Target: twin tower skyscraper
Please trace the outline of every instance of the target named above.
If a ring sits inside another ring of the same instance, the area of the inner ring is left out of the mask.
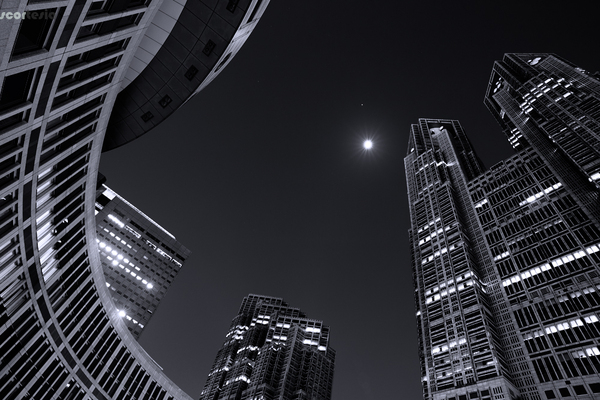
[[[193,0],[38,1],[3,1],[1,10],[14,16],[26,13],[36,18],[4,19],[0,28],[0,356],[0,399],[72,400],[97,399],[191,400],[147,355],[128,330],[139,333],[159,294],[188,253],[177,248],[150,222],[139,224],[114,205],[100,202],[103,236],[97,235],[95,208],[100,151],[122,146],[154,128],[213,80],[234,57],[262,16],[269,0]],[[457,120],[422,120],[412,127],[405,161],[410,199],[412,253],[424,398],[435,400],[593,398],[600,396],[600,137],[600,86],[598,77],[550,54],[510,54],[495,65],[485,102],[518,153],[485,171]],[[329,347],[329,328],[276,298],[250,295],[243,302],[219,351],[202,395],[205,399],[330,399],[334,353]],[[115,307],[112,295],[124,289],[137,291],[129,311]],[[154,262],[147,270],[130,254],[139,238],[138,252]],[[114,285],[107,286],[101,262],[113,267]]]
[[[501,126],[509,141],[518,152],[513,156],[485,170],[458,121],[423,119],[412,126],[405,163],[411,222],[410,234],[423,393],[426,400],[509,399],[535,400],[573,397],[591,399],[600,397],[600,83],[598,74],[591,74],[552,54],[508,54],[495,64],[485,98],[485,104]]]

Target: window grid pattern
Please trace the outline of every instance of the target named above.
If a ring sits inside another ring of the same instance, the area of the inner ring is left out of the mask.
[[[201,395],[199,399],[227,399],[231,398],[271,400],[280,399],[308,399],[327,400],[331,399],[335,357],[335,352],[329,345],[329,328],[320,321],[309,319],[299,309],[290,307],[282,299],[255,295],[249,295],[243,301],[238,315],[233,319],[223,345],[218,352]]]
[[[136,209],[130,206],[112,191],[103,185],[97,192],[95,208],[96,214],[98,249],[106,280],[106,284],[118,309],[124,312],[123,321],[134,337],[138,339],[188,256],[190,252],[173,237]]]
[[[24,42],[23,35],[41,34],[31,51],[21,47],[0,72],[0,209],[0,350],[3,355],[0,361],[0,399],[97,399],[190,400],[188,396],[169,380],[131,337],[117,315],[102,274],[96,241],[94,217],[94,190],[102,138],[123,72],[122,63],[136,49],[128,43],[135,43],[144,29],[126,29],[117,23],[109,30],[103,21],[102,35],[90,36],[76,43],[75,38],[92,1],[82,1],[56,8],[55,23],[21,25],[17,19],[12,22],[16,33],[0,50],[7,56]],[[140,26],[148,26],[148,17],[138,11],[135,21]],[[26,11],[40,10],[39,5],[22,3]],[[57,51],[65,56],[55,58]]]
[[[467,185],[468,180],[484,171],[458,121],[438,120],[420,120],[419,124],[412,127],[408,153],[405,161],[412,229],[410,231],[418,325],[424,398],[459,398],[473,392],[479,398],[492,398],[492,388],[498,388],[500,398],[517,392],[511,381],[496,320],[494,305],[490,300],[499,289],[489,276],[492,264],[485,250],[485,242],[479,230],[479,222],[468,210],[472,207]]]
[[[600,257],[593,249],[600,240],[600,232],[589,217],[577,204],[572,195],[550,170],[540,155],[533,148],[527,148],[509,159],[495,166],[470,184],[475,210],[480,220],[504,290],[507,301],[510,305],[510,318],[519,337],[515,339],[525,346],[525,357],[518,357],[510,362],[516,366],[522,361],[530,362],[537,381],[532,380],[526,364],[521,372],[515,371],[516,383],[523,390],[544,392],[554,386],[538,386],[538,382],[564,386],[566,378],[580,383],[595,384],[598,380],[597,364],[599,335],[597,314],[600,297],[597,292],[600,288],[597,273]],[[580,392],[592,393],[584,388]],[[555,190],[545,190],[554,186]]]

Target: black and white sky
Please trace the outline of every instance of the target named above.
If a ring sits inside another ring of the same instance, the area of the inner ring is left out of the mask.
[[[447,118],[460,120],[481,159],[488,167],[512,154],[506,139],[482,103],[493,62],[509,52],[552,52],[592,72],[600,69],[598,9],[594,1],[551,2],[547,1],[357,1],[272,0],[257,28],[237,56],[209,86],[157,128],[134,142],[102,155],[101,170],[108,178],[107,184],[176,236],[192,253],[141,338],[141,343],[172,380],[197,399],[215,356],[244,296],[250,293],[277,296],[331,326],[331,343],[337,352],[333,400],[421,399],[415,314],[408,237],[409,220],[403,164],[410,125],[420,118]],[[374,148],[366,154],[360,145],[367,137],[373,140]]]

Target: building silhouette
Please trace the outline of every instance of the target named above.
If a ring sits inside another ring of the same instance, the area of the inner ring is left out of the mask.
[[[543,54],[509,54],[494,66],[485,101],[518,153],[485,171],[456,120],[422,120],[412,127],[405,164],[411,216],[410,232],[424,398],[461,400],[518,398],[535,400],[572,397],[591,399],[600,397],[600,270],[600,234],[598,174],[600,164],[597,127],[600,105],[598,78],[553,55]]]
[[[320,321],[307,318],[305,314],[297,308],[291,307],[280,298],[249,294],[243,301],[237,316],[233,319],[222,347],[218,352],[200,397],[201,400],[236,399],[326,400],[331,398],[335,356],[335,352],[329,345],[329,328]]]
[[[2,3],[2,11],[14,17],[3,19],[0,28],[0,350],[0,399],[161,399],[191,399],[171,382],[131,335],[112,299],[112,290],[106,286],[96,233],[95,204],[99,158],[106,134],[105,149],[115,148],[146,133],[211,81],[231,60],[265,10],[269,0],[173,1],[139,0],[34,2],[19,0]],[[119,102],[119,115],[110,119],[115,100]]]
[[[191,252],[177,241],[175,237],[130,203],[105,185],[102,185],[97,192],[95,207],[96,211],[97,242],[107,287],[110,289],[111,296],[125,324],[135,339],[139,338],[183,264]]]

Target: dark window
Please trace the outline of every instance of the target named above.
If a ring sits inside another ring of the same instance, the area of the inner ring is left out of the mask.
[[[27,110],[22,112],[15,114],[0,121],[0,130],[3,130],[28,119],[31,110]]]
[[[56,107],[61,105],[71,100],[82,97],[86,94],[95,90],[111,82],[114,76],[114,72],[109,74],[102,76],[88,83],[78,87],[72,90],[55,97],[53,102],[52,107]]]
[[[57,12],[57,9],[43,9],[45,10],[26,11],[26,18],[22,20],[13,51],[12,56],[14,56],[42,49],[48,49],[51,44],[60,20],[60,13]]]
[[[228,11],[233,12],[234,12],[238,4],[239,0],[229,0],[228,4],[226,8]]]
[[[120,51],[126,48],[130,39],[125,39],[120,41],[111,43],[73,56],[69,57],[65,65],[65,70],[67,70],[83,63],[90,63],[97,60]]]
[[[214,49],[216,45],[212,40],[209,40],[207,44],[205,46],[203,50],[203,53],[208,56],[209,55],[211,54]]]
[[[591,383],[589,385],[593,393],[600,393],[600,383]]]
[[[91,36],[97,35],[101,36],[110,34],[120,29],[132,26],[138,24],[142,17],[143,13],[137,14],[122,17],[90,25],[82,26],[77,36],[77,39],[84,39]]]
[[[559,391],[562,397],[571,397],[571,394],[568,388],[560,388]]]
[[[588,393],[583,385],[575,385],[577,386],[573,386],[573,388],[576,394],[579,395],[584,395]]]
[[[187,71],[185,74],[185,76],[188,80],[192,80],[197,73],[198,73],[198,69],[194,66],[192,65]]]
[[[32,85],[35,73],[34,69],[30,70],[5,77],[0,94],[0,111],[13,107],[25,102],[29,99]]]
[[[147,122],[154,117],[153,113],[149,111],[144,114],[143,113],[142,117],[141,117],[144,122]]]
[[[159,101],[159,103],[163,108],[165,107],[172,102],[172,100],[170,96],[166,95]]]
[[[545,393],[547,399],[555,399],[556,397],[555,393],[553,392],[555,391],[550,390],[546,390]]]
[[[131,8],[145,5],[146,1],[144,0],[102,0],[93,2],[89,9],[86,19],[91,16],[96,15],[102,13],[116,13],[124,11]]]

